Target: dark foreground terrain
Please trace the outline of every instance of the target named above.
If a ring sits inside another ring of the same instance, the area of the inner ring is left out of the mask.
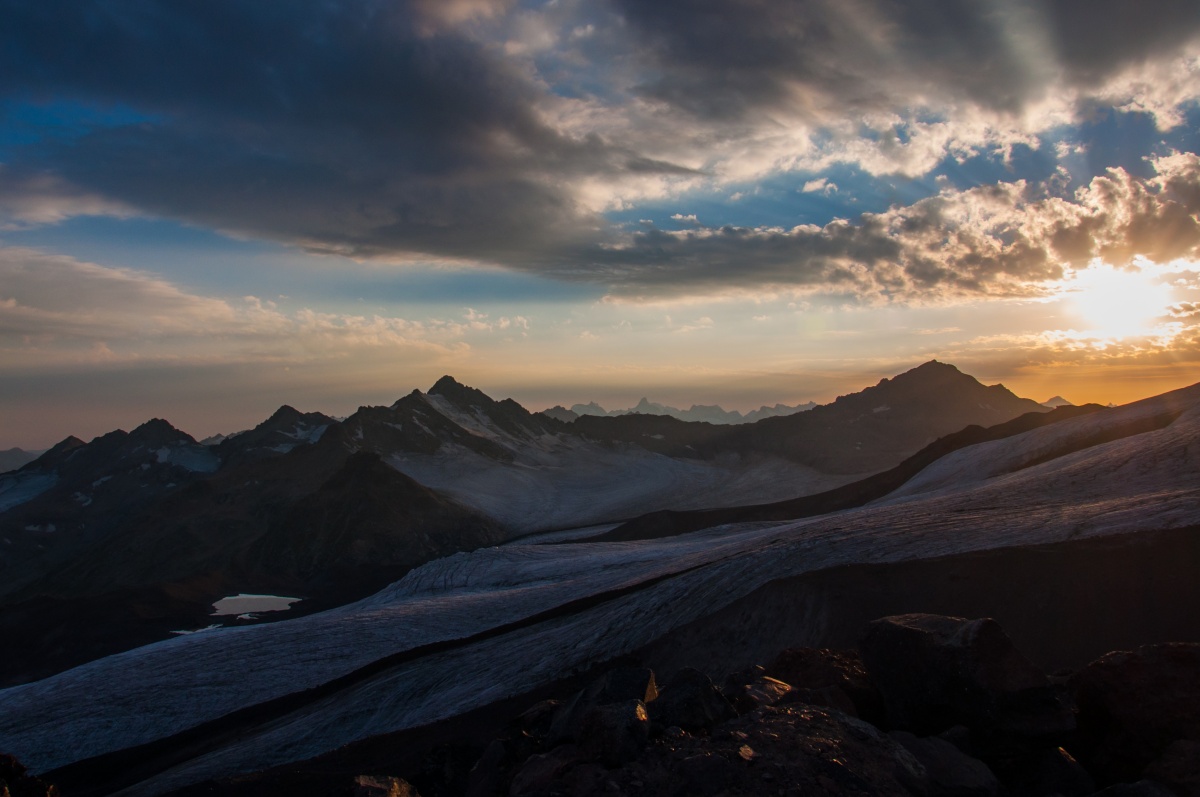
[[[1089,795],[1108,788],[1107,794],[1200,795],[1200,644],[1200,528],[1187,528],[877,565],[841,567],[774,581],[714,614],[662,637],[648,647],[547,687],[429,726],[367,739],[308,761],[188,787],[180,795],[483,795],[702,794]],[[155,758],[170,759],[169,743],[87,760],[43,775],[66,795],[108,794],[120,790],[131,768],[155,769]],[[985,621],[946,619],[946,615],[997,618]]]

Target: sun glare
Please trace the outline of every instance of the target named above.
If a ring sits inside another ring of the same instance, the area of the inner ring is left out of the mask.
[[[1084,323],[1089,331],[1110,338],[1126,338],[1150,334],[1171,303],[1170,286],[1159,282],[1156,275],[1147,271],[1125,271],[1106,266],[1093,266],[1078,273],[1068,284],[1065,294],[1069,306]]]

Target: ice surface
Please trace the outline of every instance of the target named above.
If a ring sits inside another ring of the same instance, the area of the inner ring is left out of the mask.
[[[0,477],[0,513],[31,500],[57,484],[57,476],[53,474],[29,473],[16,473],[11,475]]]
[[[37,771],[159,738],[241,708],[329,681],[381,658],[438,641],[461,640],[436,654],[415,657],[226,739],[202,756],[185,761],[129,790],[128,794],[154,794],[209,778],[310,757],[367,736],[427,724],[519,693],[646,644],[671,629],[710,613],[773,579],[847,563],[881,563],[961,552],[1200,523],[1200,387],[1166,396],[1166,404],[1184,410],[1172,425],[1008,473],[994,462],[1023,461],[1059,436],[1094,432],[1114,417],[1107,412],[1076,420],[1075,430],[1052,427],[958,452],[962,482],[952,486],[946,473],[925,483],[939,487],[869,506],[805,520],[720,527],[674,538],[626,543],[514,544],[459,554],[429,563],[365,600],[331,611],[277,623],[185,636],[103,659],[38,682],[0,691],[0,746]],[[481,639],[475,636],[502,625],[510,630]],[[1133,404],[1116,412],[1152,412]],[[583,605],[571,603],[591,595],[600,598]],[[558,617],[541,614],[562,606]]]

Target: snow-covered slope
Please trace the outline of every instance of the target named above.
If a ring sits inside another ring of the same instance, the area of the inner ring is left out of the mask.
[[[769,502],[828,489],[853,479],[847,476],[834,476],[776,458],[728,456],[713,460],[679,459],[660,455],[630,444],[601,444],[566,435],[540,440],[515,451],[514,462],[500,462],[464,448],[445,446],[435,454],[398,453],[388,458],[389,464],[419,482],[493,518],[517,534],[621,520],[662,508],[678,509]]]
[[[931,492],[900,495],[876,505],[800,521],[715,528],[682,537],[634,543],[518,544],[461,554],[429,563],[369,599],[329,612],[270,625],[192,635],[104,659],[40,682],[0,691],[0,745],[39,771],[170,735],[241,708],[345,676],[389,655],[395,663],[347,678],[328,693],[267,712],[236,734],[215,735],[207,752],[171,765],[127,793],[153,794],[214,776],[302,759],[369,735],[420,725],[513,695],[646,644],[671,629],[708,614],[772,579],[846,563],[897,561],[959,552],[1200,523],[1200,385],[1152,401],[1078,419],[1065,432],[1055,426],[960,452],[958,466],[966,476],[956,485],[936,464],[924,478]],[[1027,463],[1071,435],[1094,436],[1121,415],[1153,414],[1165,408],[1180,414],[1166,427],[1108,442],[1013,471],[989,463]],[[427,655],[397,656],[433,642],[449,643]]]
[[[412,446],[384,453],[389,464],[417,481],[497,520],[515,535],[620,520],[658,509],[737,505],[779,500],[830,488],[851,480],[852,476],[833,476],[777,457],[727,455],[709,459],[688,459],[665,456],[629,443],[599,443],[545,424],[516,405],[508,407],[446,378],[420,398],[447,421],[470,435],[474,440],[442,439],[435,451],[421,451]]]

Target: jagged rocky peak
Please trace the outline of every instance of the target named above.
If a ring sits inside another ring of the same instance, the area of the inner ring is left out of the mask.
[[[268,418],[267,423],[283,423],[292,422],[303,418],[303,414],[290,405],[283,404]]]
[[[565,408],[560,405],[555,406],[544,410],[539,414],[569,424],[581,416],[577,413]]]
[[[486,406],[497,403],[490,397],[480,390],[465,385],[459,382],[451,376],[445,375],[432,386],[428,392],[430,396],[440,396],[455,405],[463,408],[473,406]]]
[[[183,443],[195,443],[194,438],[178,429],[165,420],[158,418],[154,418],[142,424],[129,433],[129,441],[139,445],[156,446],[162,446]]]

